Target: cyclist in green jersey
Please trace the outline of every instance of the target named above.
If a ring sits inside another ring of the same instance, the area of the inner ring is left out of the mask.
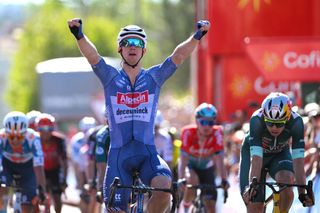
[[[264,171],[268,171],[269,175],[277,182],[282,183],[295,184],[306,184],[306,177],[304,169],[304,153],[305,149],[304,134],[304,125],[301,116],[297,113],[291,110],[291,102],[288,96],[282,93],[276,92],[269,94],[264,100],[261,108],[254,112],[250,120],[250,129],[243,142],[241,150],[240,173],[240,181],[241,193],[246,204],[248,212],[263,212],[264,193],[263,186],[249,193],[248,186],[253,177],[257,177],[258,181],[263,181],[265,177]],[[291,187],[281,192],[280,205],[281,212],[288,212],[292,204],[294,196],[293,189]],[[311,206],[315,202],[306,193],[305,189],[298,187],[299,199],[304,206]]]

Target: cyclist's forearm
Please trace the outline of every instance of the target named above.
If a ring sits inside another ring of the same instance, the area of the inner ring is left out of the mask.
[[[260,180],[262,165],[262,158],[258,156],[254,155],[251,159],[251,164],[250,175],[250,179],[249,181],[250,183],[253,177],[257,177],[258,180]]]
[[[184,156],[180,156],[179,162],[178,165],[178,177],[179,179],[184,178],[185,178],[185,171],[188,161],[188,159]]]
[[[43,189],[45,192],[46,188],[46,182],[44,170],[43,166],[37,166],[33,168],[35,169],[34,170],[37,182],[37,185],[40,185]]]
[[[88,62],[92,65],[94,65],[98,63],[100,59],[100,55],[99,55],[97,50],[94,44],[85,36],[82,39],[78,40],[77,41],[77,42],[79,49],[83,56],[87,58]]]
[[[61,172],[64,174],[62,174],[64,179],[66,180],[68,169],[68,163],[67,159],[60,159]]]
[[[222,154],[220,154],[216,156],[215,159],[216,164],[218,168],[218,170],[220,174],[220,176],[222,180],[226,180],[227,179],[226,170],[225,170],[223,158],[225,156]]]
[[[102,187],[103,186],[103,182],[105,175],[106,170],[106,166],[107,166],[105,162],[100,162],[96,164],[97,167],[98,181],[97,185],[98,189]]]
[[[304,158],[296,158],[298,159],[294,159],[293,162],[294,169],[296,182],[298,184],[305,185],[306,183],[306,179],[304,167]],[[303,193],[306,191],[302,188],[298,188],[299,193]]]
[[[197,46],[199,42],[199,41],[195,39],[192,36],[185,41],[179,44],[174,51],[171,57],[174,64],[178,65],[182,63],[186,58],[190,56],[193,51]]]
[[[95,161],[91,159],[89,159],[88,162],[86,173],[88,180],[89,183],[95,182],[96,174]]]

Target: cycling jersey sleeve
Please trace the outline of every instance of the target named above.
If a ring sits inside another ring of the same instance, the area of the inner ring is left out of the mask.
[[[107,64],[106,63],[102,57],[98,63],[99,64],[93,65],[92,66],[93,70],[100,80],[103,86],[106,87],[111,81],[118,73],[117,69]]]
[[[304,134],[304,125],[301,117],[298,117],[296,118],[291,130],[292,138],[292,158],[295,159],[300,158],[304,158],[305,147]]]
[[[182,143],[180,148],[181,150],[181,154],[187,155],[188,145],[188,139],[187,141],[188,135],[188,131],[186,131],[186,128],[183,128],[181,132],[181,139]]]
[[[216,155],[220,154],[224,154],[224,147],[223,134],[223,130],[221,126],[217,126],[217,128],[214,134],[215,134],[216,141],[215,146],[216,147],[214,147],[216,151],[215,152]]]
[[[263,152],[262,143],[261,139],[262,139],[263,126],[261,120],[258,116],[253,116],[250,120],[250,132],[249,139],[250,149],[250,153],[251,157],[255,155],[256,156],[263,157]]]
[[[177,67],[172,61],[171,57],[168,57],[162,64],[151,67],[148,71],[158,85],[160,88],[166,80],[174,73],[177,68]]]
[[[65,139],[62,139],[61,137],[61,140],[59,144],[59,153],[61,157],[63,160],[67,159],[66,143]]]
[[[107,128],[103,128],[99,130],[96,137],[97,137],[95,153],[95,159],[97,163],[101,162],[99,163],[107,162],[107,156],[109,148],[110,142],[110,138],[109,129]]]
[[[35,137],[33,141],[33,147],[32,145],[33,155],[33,166],[35,167],[40,166],[44,166],[44,158],[41,144],[40,139],[39,137]]]

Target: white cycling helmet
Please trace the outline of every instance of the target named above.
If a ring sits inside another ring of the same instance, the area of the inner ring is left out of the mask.
[[[14,134],[15,135],[22,134],[26,132],[28,127],[28,120],[25,114],[21,112],[17,111],[13,111],[11,112],[10,112],[4,117],[3,124],[5,128],[6,133]]]
[[[285,121],[289,119],[291,115],[291,103],[290,98],[286,95],[282,93],[278,92],[272,92],[266,97],[262,103],[262,108],[263,114],[265,118],[274,121]]]
[[[117,40],[118,45],[120,45],[120,42],[124,39],[130,37],[136,37],[141,39],[144,43],[144,47],[148,46],[147,45],[147,36],[144,30],[140,27],[136,25],[129,25],[122,28],[121,29],[118,35]]]
[[[36,130],[36,118],[40,116],[42,114],[41,112],[36,110],[31,110],[33,111],[29,111],[26,115],[26,116],[28,120],[28,127],[33,129]]]
[[[87,131],[91,128],[95,127],[96,125],[96,119],[92,117],[86,116],[87,117],[83,117],[80,121],[79,124],[79,128],[82,132],[86,132]]]

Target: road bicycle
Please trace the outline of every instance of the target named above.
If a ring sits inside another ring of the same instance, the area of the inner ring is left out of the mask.
[[[13,174],[13,179],[11,185],[7,185],[3,183],[0,184],[0,187],[3,188],[9,188],[9,193],[11,196],[7,206],[7,211],[11,213],[22,213],[22,193],[23,189],[20,186],[21,175],[17,174]],[[46,213],[50,212],[50,211],[49,207],[41,206],[37,205],[39,204],[34,204],[36,213],[46,212]],[[45,196],[43,192],[39,192],[39,188],[37,191],[39,198],[39,199],[43,201],[45,198]]]
[[[187,188],[196,190],[196,198],[193,200],[192,205],[191,212],[194,213],[206,213],[207,211],[205,205],[204,191],[209,190],[214,190],[219,188],[223,189],[224,203],[226,203],[228,196],[228,190],[221,186],[222,185],[217,186],[210,184],[197,184],[199,185],[186,184],[186,186]]]
[[[115,197],[115,193],[116,189],[127,189],[131,190],[130,208],[130,212],[133,213],[143,213],[143,210],[144,198],[147,193],[150,197],[153,191],[158,191],[170,193],[172,197],[172,203],[170,212],[173,213],[176,211],[179,198],[178,195],[178,188],[181,183],[182,185],[182,182],[173,182],[171,188],[160,188],[148,186],[142,183],[142,182],[137,171],[133,175],[133,185],[121,185],[119,177],[115,177],[111,185],[110,186],[109,201],[107,205],[107,209],[112,209],[112,205],[114,201]]]
[[[258,188],[259,186],[268,187],[272,190],[272,194],[267,197],[264,202],[264,212],[266,212],[267,205],[273,201],[273,213],[280,213],[280,192],[290,187],[298,187],[306,189],[309,196],[313,201],[314,203],[314,196],[312,188],[314,183],[310,180],[309,180],[307,185],[295,184],[282,183],[272,182],[258,182],[256,177],[253,177],[252,182],[250,185],[249,192],[251,195],[251,191]],[[252,202],[253,198],[251,198]]]

